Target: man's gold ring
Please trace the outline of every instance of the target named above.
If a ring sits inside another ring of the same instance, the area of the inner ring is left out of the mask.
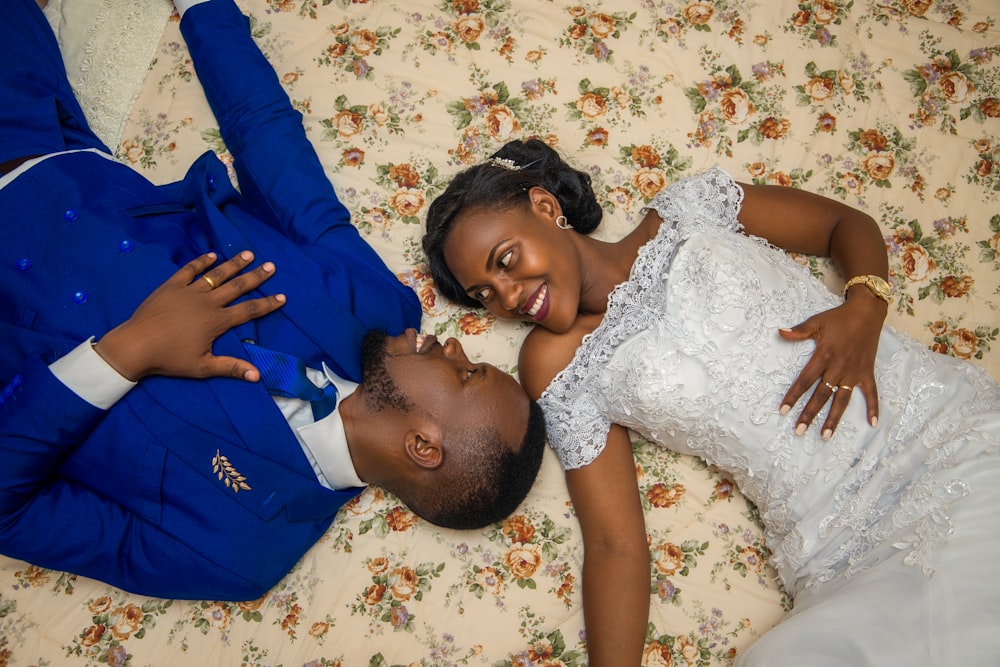
[[[201,276],[201,278],[207,282],[211,287],[212,289],[216,289],[216,285],[212,279],[206,274]]]

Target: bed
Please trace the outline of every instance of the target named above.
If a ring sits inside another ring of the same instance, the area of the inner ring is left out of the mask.
[[[274,65],[356,225],[423,302],[426,331],[461,338],[470,355],[516,374],[517,349],[526,329],[445,303],[430,281],[419,244],[427,205],[458,169],[482,159],[509,139],[540,136],[592,174],[607,216],[599,235],[613,240],[630,227],[642,206],[667,183],[719,163],[742,181],[806,188],[868,210],[883,226],[897,295],[888,321],[938,352],[968,359],[1000,378],[1000,190],[1000,41],[995,4],[987,0],[805,0],[686,2],[639,0],[240,0],[258,41]],[[343,509],[330,529],[274,589],[253,602],[175,601],[136,596],[91,580],[0,557],[0,666],[179,665],[334,667],[409,665],[573,666],[587,664],[580,591],[582,552],[579,531],[557,460],[548,452],[535,490],[511,518],[481,531],[455,532],[422,524],[393,497],[372,487]],[[646,665],[726,665],[786,614],[792,603],[776,582],[754,510],[730,481],[698,460],[665,452],[637,439],[633,445],[651,552],[650,613],[645,655]],[[50,0],[46,11],[62,45],[71,79],[94,127],[119,158],[157,183],[173,181],[207,148],[231,161],[205,102],[168,0]],[[836,290],[843,281],[825,260],[797,258]]]

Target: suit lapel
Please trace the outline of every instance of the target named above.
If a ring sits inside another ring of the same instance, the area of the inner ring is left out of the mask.
[[[343,275],[329,274],[309,256],[309,248],[300,248],[283,235],[242,208],[222,164],[210,152],[195,162],[182,183],[172,186],[172,193],[196,209],[209,223],[210,236],[203,239],[206,249],[213,248],[227,257],[248,247],[256,253],[258,262],[271,261],[277,266],[277,272],[256,291],[262,294],[286,293],[288,301],[279,311],[254,322],[257,343],[300,357],[314,368],[324,361],[340,376],[358,382],[361,374],[360,349],[366,329],[351,310],[358,304],[340,303],[332,298],[326,282],[345,280]],[[251,244],[241,230],[253,228],[257,244]]]
[[[241,341],[246,338],[300,357],[314,367],[325,361],[339,376],[356,381],[360,379],[360,347],[365,330],[345,305],[334,302],[324,288],[325,278],[317,263],[304,258],[298,248],[292,257],[288,239],[242,209],[223,165],[209,152],[194,163],[183,181],[165,187],[163,194],[198,211],[209,224],[199,242],[227,257],[246,248],[256,251],[258,261],[273,261],[279,269],[257,292],[289,295],[288,302],[278,311],[221,336],[213,345],[214,354],[246,358]],[[220,436],[232,443],[233,451],[205,452],[171,444],[171,449],[188,459],[192,466],[232,492],[233,498],[264,517],[285,506],[291,520],[319,519],[330,516],[342,503],[357,495],[361,490],[333,491],[320,486],[292,431],[262,384],[220,378],[207,381],[189,381],[189,392],[162,392],[164,407],[193,425],[225,430]],[[252,245],[241,230],[252,227],[261,241]]]
[[[254,454],[268,465],[260,465],[260,471],[268,476],[269,493],[277,496],[271,501],[287,508],[287,515],[290,520],[313,520],[331,516],[331,505],[335,509],[360,493],[361,489],[331,490],[320,485],[297,440],[263,385],[233,379],[235,387],[213,384],[213,394],[243,442],[253,444]],[[226,336],[224,340],[217,341],[216,354],[235,356],[245,356],[242,344],[233,336]]]
[[[159,392],[156,381],[134,391],[141,393],[132,404],[137,412],[150,413],[144,401],[155,402],[170,415],[160,414],[152,428],[162,445],[215,487],[264,520],[271,519],[284,509],[290,520],[315,520],[332,516],[343,503],[359,491],[336,492],[322,487],[318,482],[297,441],[265,390],[263,398],[258,385],[235,380],[228,381],[224,390],[216,391],[212,381],[186,381],[184,391]],[[180,382],[176,379],[158,378],[162,381]],[[205,432],[202,438],[196,430]]]

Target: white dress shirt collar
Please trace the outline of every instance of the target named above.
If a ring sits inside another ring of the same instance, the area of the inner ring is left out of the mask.
[[[329,488],[340,489],[365,486],[364,482],[358,477],[352,461],[344,426],[339,410],[342,401],[355,391],[357,384],[339,377],[323,364],[323,375],[337,387],[337,408],[328,416],[318,421],[314,421],[296,429],[304,448],[311,457],[311,462],[322,484],[325,480]]]

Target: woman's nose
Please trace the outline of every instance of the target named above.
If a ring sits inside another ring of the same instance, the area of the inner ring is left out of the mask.
[[[512,312],[518,309],[520,302],[520,294],[521,290],[517,283],[508,281],[508,282],[497,285],[497,290],[500,302],[504,309]]]

